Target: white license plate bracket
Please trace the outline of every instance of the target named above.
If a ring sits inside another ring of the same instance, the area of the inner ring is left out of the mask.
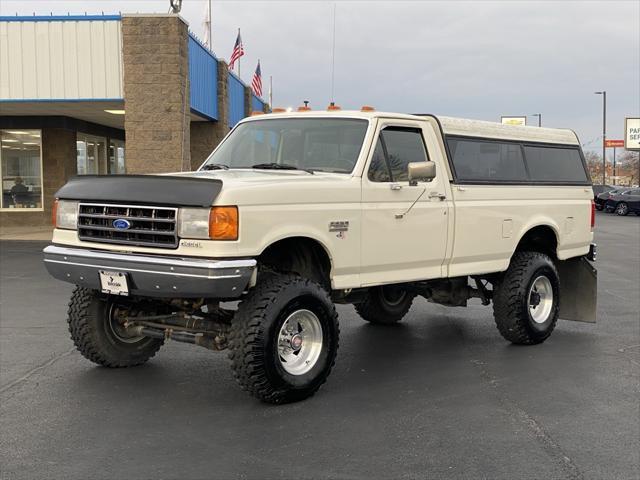
[[[102,293],[105,293],[114,295],[125,296],[129,296],[129,289],[127,275],[123,272],[99,270],[99,273]]]

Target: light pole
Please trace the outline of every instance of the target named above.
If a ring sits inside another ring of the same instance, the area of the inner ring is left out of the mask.
[[[606,141],[606,91],[598,91],[593,94],[603,95],[603,136],[602,145],[603,167],[603,178],[602,185],[606,184],[605,178],[606,174],[606,149],[605,145]]]
[[[531,116],[536,117],[538,117],[538,127],[541,127],[541,113],[537,113],[535,114],[531,114]]]

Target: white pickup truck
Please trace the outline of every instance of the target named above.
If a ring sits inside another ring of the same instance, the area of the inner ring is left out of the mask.
[[[68,321],[72,339],[84,357],[106,367],[126,367],[145,363],[169,339],[200,345],[215,350],[228,349],[233,371],[241,387],[265,402],[280,403],[304,399],[316,392],[332,370],[338,349],[339,329],[335,303],[352,303],[362,319],[378,325],[401,321],[417,295],[439,304],[462,307],[472,298],[493,306],[494,319],[503,338],[518,344],[540,344],[552,333],[558,318],[595,322],[596,272],[588,260],[595,261],[593,196],[579,141],[571,130],[524,127],[433,116],[364,111],[311,111],[257,115],[240,122],[196,172],[141,176],[75,177],[58,191],[53,243],[44,250],[45,266],[54,277],[77,285],[70,302]]]

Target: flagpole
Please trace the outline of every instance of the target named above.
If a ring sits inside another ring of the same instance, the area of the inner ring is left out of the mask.
[[[272,90],[273,92],[272,85],[272,77],[270,74],[269,81],[269,96],[268,94],[269,100],[269,108],[272,109],[273,107],[273,103]]]
[[[209,48],[212,52],[212,43],[213,45],[212,37],[212,0],[208,0],[208,6],[209,26]]]
[[[335,103],[334,102],[334,95],[335,73],[335,55],[336,33],[336,4],[334,1],[333,8],[333,18],[332,41],[331,66],[331,91],[330,100],[331,104]]]

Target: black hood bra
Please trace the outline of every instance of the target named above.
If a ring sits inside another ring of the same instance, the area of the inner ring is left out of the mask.
[[[56,192],[55,197],[59,199],[78,200],[87,202],[147,204],[174,206],[201,207],[210,207],[222,189],[222,180],[210,178],[197,178],[181,176],[139,175],[83,175],[72,178]]]

